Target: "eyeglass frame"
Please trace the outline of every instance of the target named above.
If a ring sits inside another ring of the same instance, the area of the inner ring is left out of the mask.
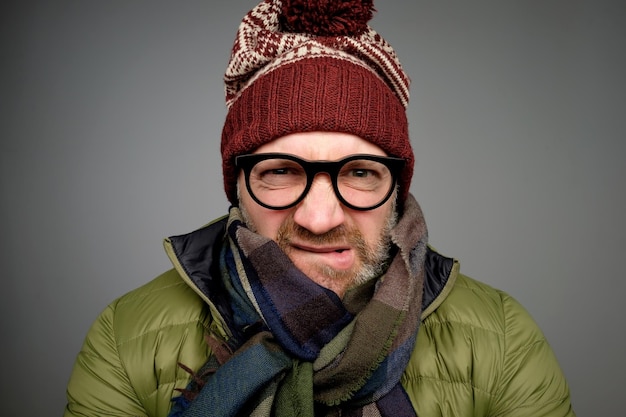
[[[335,195],[342,204],[351,209],[359,211],[368,211],[379,207],[386,203],[395,190],[401,170],[404,168],[406,161],[402,158],[365,154],[353,154],[336,161],[320,160],[307,160],[288,153],[260,153],[235,156],[235,166],[243,170],[247,190],[254,201],[263,207],[273,210],[285,210],[295,206],[303,200],[309,192],[315,178],[320,173],[329,174]],[[299,164],[304,170],[307,182],[300,196],[292,203],[282,206],[271,206],[261,201],[252,190],[250,182],[250,174],[255,164],[268,159],[284,159],[293,161]],[[369,160],[381,163],[387,167],[392,177],[392,182],[386,195],[380,202],[368,207],[360,207],[352,205],[341,195],[337,182],[339,173],[345,164],[351,161],[360,159]]]

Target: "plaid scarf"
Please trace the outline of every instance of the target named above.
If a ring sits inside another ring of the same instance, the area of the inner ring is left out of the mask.
[[[416,416],[400,380],[414,346],[420,319],[427,234],[422,214],[417,202],[410,196],[405,204],[404,214],[391,232],[394,253],[386,273],[381,277],[348,292],[342,301],[335,293],[316,284],[298,270],[274,241],[254,233],[245,227],[238,208],[231,208],[227,229],[229,245],[224,245],[221,256],[222,282],[230,300],[231,311],[224,320],[233,336],[224,342],[209,334],[206,341],[212,346],[212,355],[190,384],[175,401],[169,417],[222,416]],[[209,294],[214,298],[224,294]]]

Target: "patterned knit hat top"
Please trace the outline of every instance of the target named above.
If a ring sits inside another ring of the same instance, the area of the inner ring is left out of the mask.
[[[289,133],[315,131],[343,132],[353,134],[377,145],[390,156],[400,157],[406,160],[405,168],[399,180],[401,203],[406,199],[413,171],[414,157],[409,139],[406,113],[409,97],[409,80],[391,46],[367,24],[374,12],[372,0],[264,0],[245,16],[238,30],[224,79],[228,111],[222,133],[221,146],[225,192],[230,202],[237,206],[236,180],[238,172],[234,164],[235,156],[252,152],[262,145]]]

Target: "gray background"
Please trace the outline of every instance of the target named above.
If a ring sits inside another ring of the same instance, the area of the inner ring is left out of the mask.
[[[225,112],[221,79],[239,20],[256,1],[4,1],[0,7],[0,174],[2,291],[0,296],[1,354],[3,359],[2,416],[61,415],[65,388],[76,353],[90,324],[109,301],[170,267],[160,245],[163,237],[192,230],[228,210],[220,179],[219,135]],[[524,304],[546,333],[570,382],[575,407],[579,416],[624,415],[625,362],[623,253],[626,249],[624,140],[626,100],[626,7],[624,1],[502,1],[431,1],[379,0],[373,25],[395,47],[413,81],[409,119],[417,163],[412,189],[423,206],[434,247],[461,260],[463,272],[509,292]]]

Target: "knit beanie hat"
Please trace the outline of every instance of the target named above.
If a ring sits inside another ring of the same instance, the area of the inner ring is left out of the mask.
[[[258,147],[284,135],[297,132],[318,131],[340,132],[353,134],[377,145],[390,156],[405,158],[406,164],[399,180],[399,203],[403,203],[408,194],[414,163],[414,156],[409,139],[406,112],[409,96],[409,80],[391,46],[367,24],[374,12],[372,0],[264,0],[244,17],[238,30],[224,78],[226,101],[228,111],[222,133],[221,145],[224,184],[227,197],[232,204],[238,205],[236,187],[238,172],[234,164],[234,158],[239,155],[253,152]]]

